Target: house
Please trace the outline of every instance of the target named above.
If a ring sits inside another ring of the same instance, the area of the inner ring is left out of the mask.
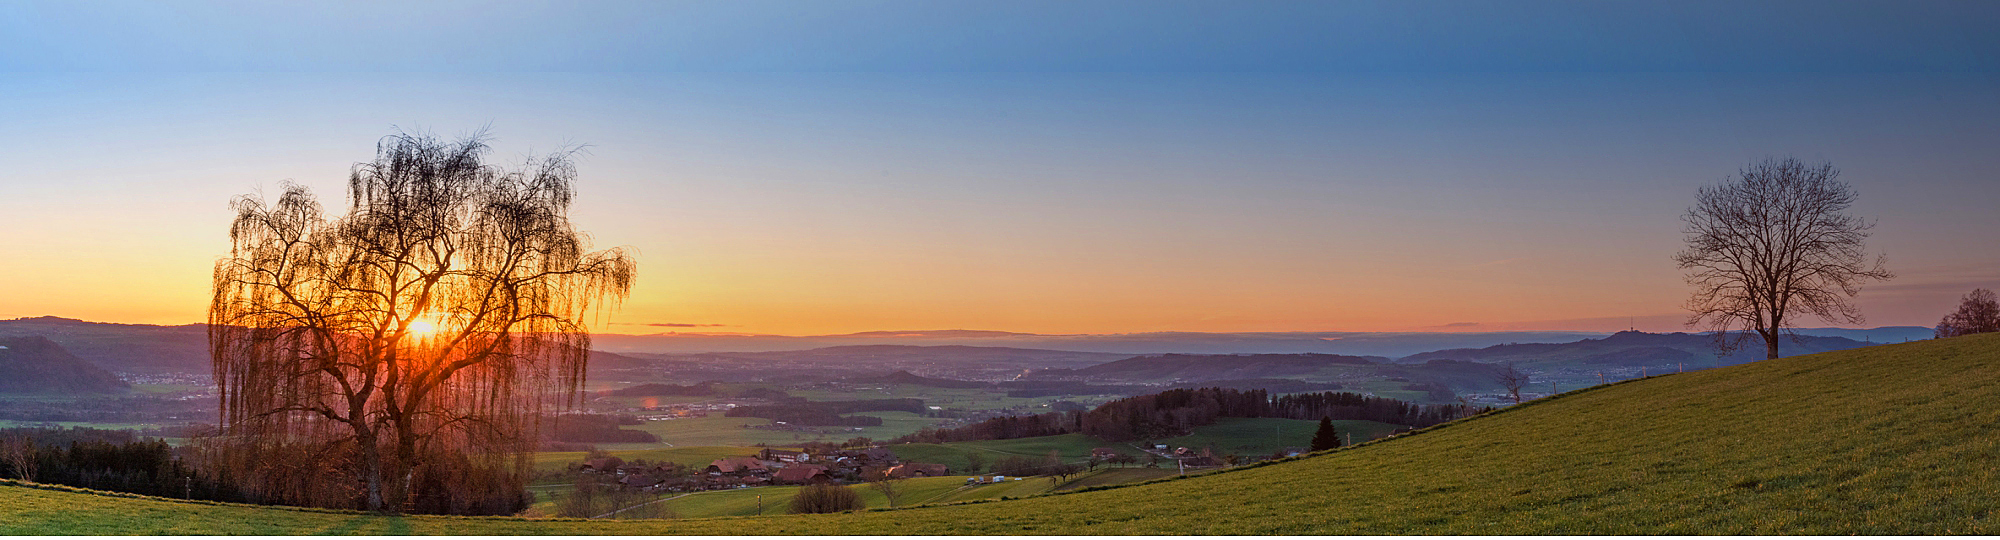
[[[625,464],[623,459],[613,456],[602,457],[589,459],[583,462],[582,469],[586,471],[605,472],[612,472]]]
[[[781,469],[774,475],[774,481],[779,483],[794,484],[824,483],[831,481],[831,476],[827,474],[825,467],[816,465],[797,465]]]
[[[886,472],[889,476],[897,478],[928,477],[944,476],[949,474],[948,466],[941,464],[918,463],[912,462],[890,467]]]
[[[658,484],[662,481],[648,475],[640,474],[628,474],[619,480],[619,483],[627,487],[636,488],[647,488]]]
[[[717,473],[762,473],[768,469],[763,462],[753,457],[742,456],[740,457],[728,457],[712,461],[710,467]]]
[[[1120,455],[1116,449],[1107,447],[1098,447],[1091,450],[1091,457],[1102,459],[1106,459]]]
[[[1212,456],[1198,456],[1182,459],[1181,465],[1189,468],[1220,467],[1221,462]]]
[[[894,452],[884,447],[876,446],[866,449],[863,453],[864,457],[871,461],[879,463],[895,463],[898,459]]]
[[[802,451],[795,451],[772,449],[763,450],[765,459],[772,460],[784,463],[804,463],[810,461],[810,455]]]

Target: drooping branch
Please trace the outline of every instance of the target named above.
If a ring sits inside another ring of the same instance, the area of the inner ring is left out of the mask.
[[[481,162],[487,150],[483,133],[450,144],[428,136],[400,134],[382,140],[375,161],[355,165],[350,176],[348,214],[329,221],[308,192],[291,184],[273,205],[248,197],[236,199],[231,256],[216,265],[210,332],[226,434],[270,447],[352,452],[346,459],[364,500],[341,500],[355,491],[326,486],[326,495],[282,502],[383,510],[408,503],[404,473],[470,469],[522,479],[541,416],[549,408],[571,405],[586,367],[590,339],[582,318],[627,294],[636,271],[634,261],[620,249],[592,253],[565,217],[576,172],[567,151],[536,162],[525,172],[508,172]],[[429,467],[440,452],[454,456],[454,467]]]

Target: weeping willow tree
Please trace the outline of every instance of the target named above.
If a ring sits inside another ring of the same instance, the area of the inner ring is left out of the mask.
[[[506,513],[523,507],[523,484],[544,413],[572,406],[584,375],[590,345],[584,319],[626,296],[637,266],[622,250],[592,251],[566,218],[576,172],[569,153],[558,153],[509,172],[481,160],[488,151],[483,132],[454,142],[425,135],[396,134],[379,141],[375,161],[353,166],[348,188],[350,206],[346,215],[328,219],[308,190],[289,183],[275,203],[248,195],[235,200],[231,255],[216,264],[209,330],[223,426],[215,453],[219,472],[263,502],[425,513]]]

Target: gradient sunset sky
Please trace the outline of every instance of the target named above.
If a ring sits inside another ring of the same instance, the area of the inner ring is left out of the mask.
[[[341,211],[348,168],[397,128],[456,135],[490,124],[499,161],[587,142],[571,219],[601,246],[635,249],[641,273],[630,299],[596,331],[808,334],[958,328],[1031,332],[1535,330],[1679,330],[1688,291],[1671,259],[1696,190],[1769,155],[1831,161],[1861,194],[1853,212],[1879,221],[1869,244],[1901,275],[1859,297],[1869,325],[1932,325],[1973,287],[2000,287],[2000,2],[1166,2],[720,2],[202,2],[0,2],[0,318],[50,315],[116,322],[179,324],[204,321],[213,262],[227,252],[228,200],[295,180]]]

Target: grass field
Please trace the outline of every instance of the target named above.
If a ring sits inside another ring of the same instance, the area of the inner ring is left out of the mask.
[[[652,433],[661,439],[661,443],[600,443],[595,446],[609,450],[630,450],[677,446],[747,446],[761,443],[773,446],[795,446],[804,442],[817,441],[841,442],[856,437],[887,439],[906,434],[934,424],[940,420],[900,411],[874,411],[857,414],[881,418],[884,424],[854,430],[843,427],[821,427],[807,433],[762,429],[744,428],[745,424],[759,426],[770,425],[772,420],[747,417],[726,417],[716,414],[705,417],[650,421],[641,425],[623,427]]]
[[[747,428],[743,425],[770,425],[770,419],[712,416],[701,418],[654,421],[630,429],[638,429],[659,435],[663,444],[610,443],[597,445],[606,449],[642,449],[660,446],[731,446],[760,444],[791,445],[814,441],[840,442],[856,437],[884,440],[908,434],[941,421],[902,411],[870,411],[855,414],[882,418],[884,424],[855,430],[841,427],[818,428],[806,433]],[[788,390],[792,395],[817,401],[832,401],[901,398],[918,398],[933,406],[971,410],[1026,407],[1035,412],[1046,412],[1048,403],[1060,399],[1071,399],[1087,405],[1099,404],[1117,396],[1054,396],[1035,398],[1011,398],[1004,393],[980,389],[947,389],[913,385],[882,385],[876,390],[842,391],[820,390]],[[663,396],[644,397],[602,397],[594,399],[606,404],[622,407],[637,407],[651,398],[653,406],[729,399],[704,396]],[[783,388],[775,385],[742,384],[716,384],[719,393],[732,394],[756,387]]]
[[[1053,450],[1067,462],[1084,461],[1094,448],[1106,447],[1143,459],[1145,455],[1129,443],[1107,441],[1079,434],[1062,435],[991,441],[973,441],[938,444],[923,443],[895,445],[891,447],[902,460],[948,464],[956,472],[964,471],[968,462],[967,453],[978,453],[988,467],[1000,458],[1011,456],[1043,457]],[[1194,448],[1212,447],[1218,457],[1231,453],[1261,459],[1284,447],[1307,447],[1317,425],[1317,421],[1263,418],[1223,418],[1216,424],[1196,428],[1190,435],[1151,442]],[[1401,426],[1376,422],[1343,420],[1334,422],[1341,433],[1350,433],[1357,442],[1385,436]]]
[[[1989,334],[1840,351],[1639,380],[1579,391],[1420,432],[1305,458],[1135,486],[1000,501],[833,515],[635,521],[560,521],[511,518],[392,517],[111,497],[47,489],[0,486],[0,533],[15,534],[900,534],[2000,534],[2000,406],[2000,335]]]
[[[1004,496],[1019,497],[1042,494],[1055,490],[1058,486],[1041,477],[987,485],[965,486],[965,476],[906,479],[897,484],[897,507],[926,504],[981,500]],[[794,485],[697,493],[665,502],[675,515],[684,518],[758,515],[758,498],[762,497],[763,515],[783,515],[789,512],[790,499],[800,489]],[[863,484],[851,486],[862,498],[866,507],[877,509],[890,508],[887,497],[870,486]]]
[[[1174,447],[1211,448],[1217,456],[1232,454],[1252,458],[1262,458],[1286,447],[1309,447],[1311,438],[1318,426],[1318,421],[1265,418],[1223,418],[1216,424],[1195,429],[1189,436],[1153,441]],[[1363,420],[1338,420],[1333,422],[1337,432],[1358,443],[1386,436],[1404,426]]]
[[[941,463],[950,466],[954,472],[965,471],[967,466],[967,453],[975,453],[981,455],[983,462],[989,466],[1000,458],[1012,456],[1043,457],[1054,451],[1066,461],[1075,461],[1087,458],[1092,448],[1110,445],[1098,439],[1079,434],[1061,435],[1002,440],[957,442],[940,444],[922,443],[893,445],[888,447],[902,460],[929,463]]]
[[[606,452],[627,461],[642,459],[652,462],[671,462],[698,468],[704,467],[714,460],[726,457],[755,455],[762,449],[755,447],[732,447],[676,447],[635,450],[614,450]],[[587,452],[538,452],[533,461],[536,473],[546,473],[560,471],[570,464],[579,463],[585,459]]]

